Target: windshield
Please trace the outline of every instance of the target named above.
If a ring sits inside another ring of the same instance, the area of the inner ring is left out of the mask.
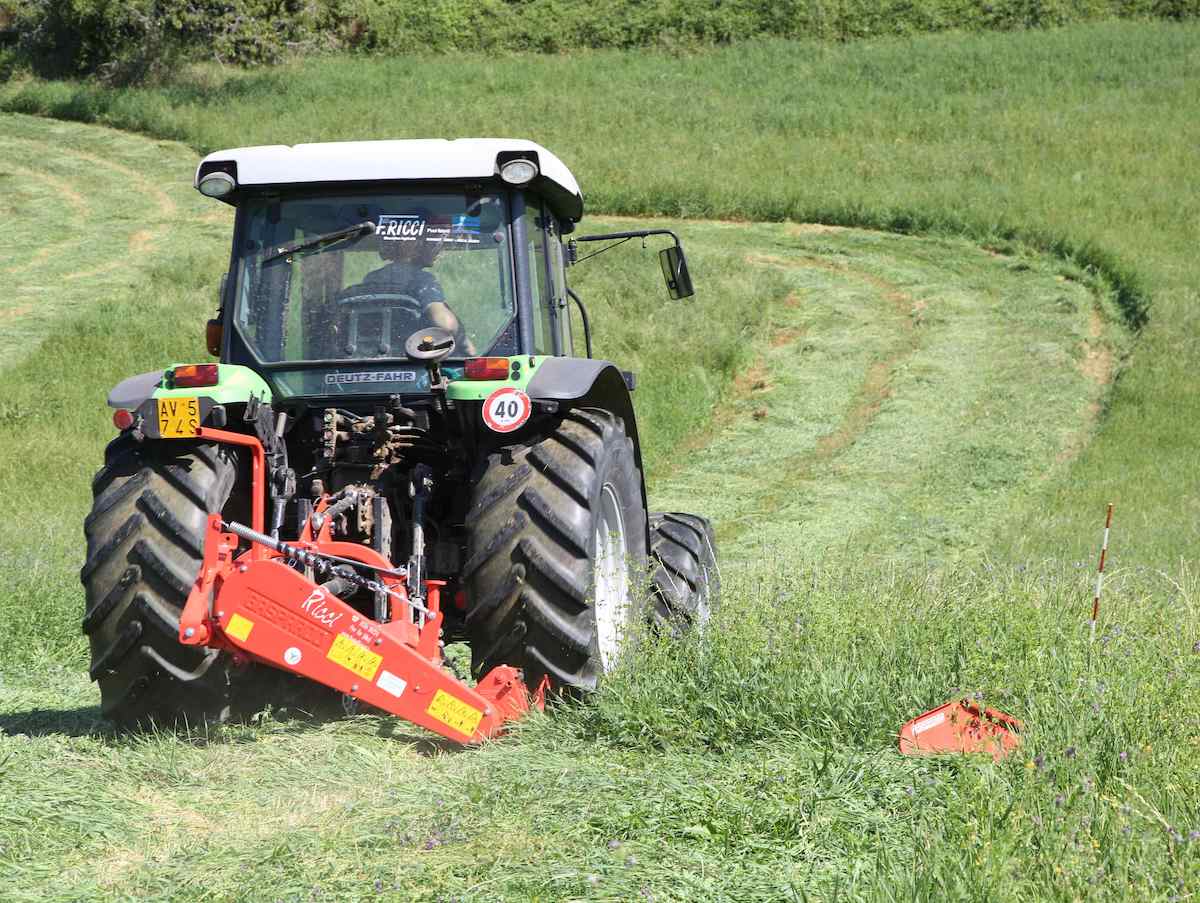
[[[500,196],[463,193],[417,194],[372,193],[249,199],[243,206],[234,321],[244,339],[262,362],[351,362],[404,357],[404,339],[420,328],[440,325],[456,334],[456,359],[486,353],[515,354],[514,306],[505,204]]]

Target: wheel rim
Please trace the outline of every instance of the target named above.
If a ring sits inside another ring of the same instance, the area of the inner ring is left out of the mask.
[[[599,516],[596,521],[594,567],[594,612],[596,624],[598,653],[602,670],[607,672],[615,666],[628,622],[629,598],[626,535],[620,508],[613,485],[605,483],[601,492]]]
[[[694,617],[694,627],[702,633],[707,626],[712,614],[709,597],[710,593],[710,584],[711,574],[704,568],[702,585],[700,589]]]

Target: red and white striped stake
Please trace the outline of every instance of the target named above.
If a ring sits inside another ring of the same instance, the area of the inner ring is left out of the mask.
[[[1090,638],[1094,643],[1096,626],[1099,610],[1100,598],[1103,582],[1106,557],[1114,504],[1108,503],[1107,512],[1097,578],[1093,603],[1092,615],[1090,625]]]

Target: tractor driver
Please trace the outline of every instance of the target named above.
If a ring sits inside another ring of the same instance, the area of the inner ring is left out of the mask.
[[[430,270],[442,250],[443,238],[426,235],[410,240],[399,240],[379,237],[379,256],[386,261],[385,265],[367,274],[354,289],[365,292],[392,292],[411,296],[422,305],[422,322],[449,330],[454,334],[457,347],[469,355],[475,352],[459,319],[446,302],[442,288],[437,278]]]
[[[361,282],[343,289],[337,296],[348,299],[360,294],[387,293],[408,295],[420,304],[421,324],[448,329],[455,337],[455,345],[462,352],[474,355],[475,349],[459,319],[446,303],[442,285],[430,270],[442,250],[443,238],[426,233],[408,240],[386,238],[382,235],[377,239],[379,255],[387,263],[362,278]]]

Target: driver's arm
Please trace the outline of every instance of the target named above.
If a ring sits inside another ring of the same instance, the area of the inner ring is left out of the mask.
[[[457,337],[462,337],[465,341],[465,352],[472,355],[477,352],[473,344],[466,336],[459,319],[444,301],[433,301],[427,305],[425,312],[426,318],[434,325],[451,331]]]

